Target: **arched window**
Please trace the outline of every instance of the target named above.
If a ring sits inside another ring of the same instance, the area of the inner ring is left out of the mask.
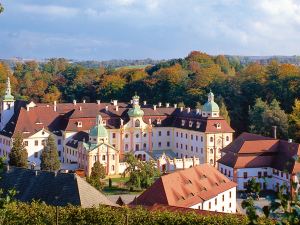
[[[210,159],[210,164],[213,165],[213,159]]]
[[[226,141],[229,141],[229,136],[226,136]]]
[[[147,137],[147,134],[145,133],[144,132],[143,137]]]
[[[125,151],[128,151],[128,144],[125,144]]]
[[[210,150],[211,155],[212,153],[213,155],[213,151],[214,152],[212,148]]]
[[[111,168],[112,171],[114,171],[114,165],[112,165]]]
[[[214,138],[213,140],[213,137],[210,137],[210,142],[213,142]]]
[[[128,138],[128,134],[125,134],[125,138]]]
[[[136,134],[136,138],[139,138],[139,134]]]
[[[135,127],[140,127],[140,120],[137,119],[135,122]]]

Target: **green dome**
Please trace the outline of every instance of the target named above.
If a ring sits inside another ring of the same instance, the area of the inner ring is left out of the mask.
[[[106,128],[104,126],[102,122],[102,117],[99,115],[98,114],[96,121],[96,126],[95,126],[90,130],[90,134],[88,135],[92,136],[103,137],[108,137],[108,133]]]
[[[128,112],[128,115],[131,117],[142,117],[144,114],[143,110],[141,110],[140,106],[136,105],[136,106],[133,107],[135,108],[131,108]]]
[[[105,137],[109,136],[108,135],[107,129],[102,125],[98,125],[94,127],[90,130],[90,136]]]
[[[207,112],[214,112],[219,111],[219,106],[213,101],[209,101],[211,102],[206,102],[203,106],[203,107],[202,111]]]

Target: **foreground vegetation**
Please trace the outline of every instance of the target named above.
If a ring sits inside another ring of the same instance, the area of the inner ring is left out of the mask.
[[[58,212],[58,224],[105,224],[107,225],[112,224],[116,225],[121,224],[167,224],[212,224],[219,225],[223,224],[230,225],[243,225],[248,223],[247,217],[232,215],[198,215],[193,213],[185,214],[180,214],[172,212],[150,212],[141,208],[129,209],[131,208],[114,208],[103,206],[96,208],[85,209],[73,206],[66,207],[59,207]],[[57,208],[40,203],[34,202],[29,204],[14,202],[9,204],[3,209],[0,212],[0,223],[9,225],[11,224],[15,225],[22,224],[33,224],[37,225],[44,224],[56,224],[56,209]],[[261,224],[273,224],[269,221],[261,221]]]

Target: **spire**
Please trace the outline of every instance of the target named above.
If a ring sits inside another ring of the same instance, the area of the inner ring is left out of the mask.
[[[139,98],[140,98],[137,94],[137,92],[135,92],[135,96],[132,97],[133,103],[133,105],[134,107],[139,106]]]
[[[96,124],[96,126],[101,125],[102,125],[102,116],[101,115],[97,115]]]
[[[9,101],[13,101],[14,99],[14,98],[11,94],[11,88],[10,79],[8,75],[6,85],[6,89],[5,93],[4,100]]]
[[[210,90],[209,94],[208,95],[208,102],[214,102],[214,95],[212,91]]]

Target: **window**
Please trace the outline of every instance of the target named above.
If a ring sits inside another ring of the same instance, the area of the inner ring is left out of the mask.
[[[201,148],[201,154],[203,154],[203,148]]]
[[[231,171],[229,169],[228,173],[228,177],[231,177]]]
[[[116,133],[112,133],[112,138],[116,138]]]
[[[139,134],[136,134],[136,138],[139,138]]]
[[[191,135],[191,140],[193,140],[193,135]]]
[[[102,155],[102,160],[105,161],[106,159],[105,155]]]
[[[196,136],[196,141],[198,141],[198,136]]]
[[[189,127],[192,127],[193,123],[192,121],[189,121]]]
[[[222,210],[224,213],[224,207],[223,205]]]
[[[203,136],[201,136],[201,142],[203,142]]]
[[[184,126],[185,124],[185,120],[182,120],[181,125]]]
[[[264,177],[267,177],[268,176],[267,171],[264,171]]]
[[[135,146],[135,150],[138,151],[139,151],[139,144],[136,144]]]
[[[213,159],[210,159],[210,163],[212,166],[214,162]]]
[[[196,151],[198,154],[198,147],[196,147]]]
[[[221,168],[221,172],[223,175],[223,168]]]
[[[183,133],[181,133],[181,138],[183,138]]]
[[[128,151],[128,144],[125,144],[125,151]]]
[[[176,137],[178,137],[178,132],[176,132]]]
[[[283,172],[281,170],[281,177],[283,177]]]
[[[115,156],[116,155],[112,154],[112,160],[115,160]]]
[[[191,146],[191,151],[193,151],[193,146]]]
[[[286,173],[286,179],[289,179],[289,175],[290,174]]]
[[[186,134],[186,139],[188,139],[188,134]]]
[[[61,139],[58,139],[57,141],[58,145],[61,145]]]
[[[128,134],[125,134],[125,138],[128,138]]]
[[[35,140],[35,146],[38,146],[38,140]]]
[[[217,205],[217,198],[215,198],[215,205]]]
[[[160,132],[159,130],[158,135],[161,136],[161,131]]]
[[[222,196],[222,199],[223,203],[225,198],[224,197],[224,193]]]
[[[226,136],[226,141],[229,141],[229,136]]]
[[[178,143],[176,143],[176,148],[178,148]]]
[[[114,165],[112,165],[111,168],[112,171],[114,171]]]
[[[144,132],[143,137],[147,137],[147,134],[145,133]]]
[[[232,192],[230,190],[229,194],[229,198],[233,197],[232,196]]]
[[[225,173],[224,173],[227,177],[227,169],[225,169]]]
[[[210,142],[213,142],[214,138],[213,140],[213,137],[210,137]]]
[[[248,176],[247,177],[247,172],[245,172],[244,171],[243,176],[245,180]]]
[[[24,141],[24,145],[27,146],[28,146],[28,141]]]
[[[167,142],[167,147],[170,147],[170,142]]]
[[[77,127],[82,127],[82,122],[80,121],[77,122]]]
[[[211,147],[210,152],[212,155],[214,152],[214,151]]]
[[[34,158],[38,158],[38,152],[34,152]]]
[[[232,205],[230,204],[232,203],[229,203],[229,207],[230,209]]]
[[[145,149],[146,149],[147,146],[145,142],[143,145],[144,150]]]
[[[185,147],[186,151],[188,148],[188,146],[186,144]]]
[[[170,136],[170,131],[167,131],[167,136]]]
[[[135,122],[135,127],[140,127],[140,121],[137,119]]]
[[[262,176],[262,174],[259,170],[258,174],[258,178],[261,178]]]
[[[211,202],[209,202],[209,209],[211,209]]]
[[[158,142],[158,147],[161,147],[161,142]]]
[[[217,129],[221,129],[221,124],[220,123],[216,123],[216,127]]]
[[[181,149],[183,149],[183,144],[181,144]]]

